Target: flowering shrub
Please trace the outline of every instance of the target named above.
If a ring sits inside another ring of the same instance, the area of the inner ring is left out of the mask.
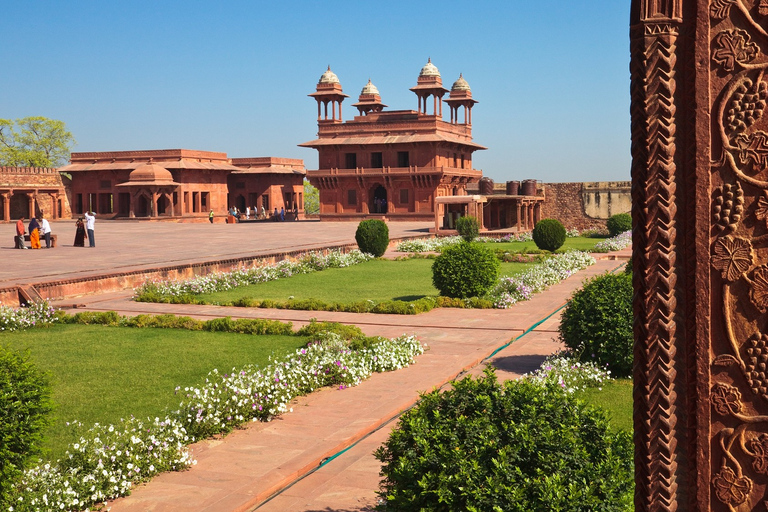
[[[114,425],[104,426],[97,424],[82,434],[79,440],[71,445],[64,458],[53,464],[42,464],[26,472],[16,487],[16,498],[10,503],[15,511],[52,510],[82,510],[90,505],[128,494],[133,486],[149,479],[161,472],[185,469],[194,463],[185,446],[191,441],[179,420],[167,418],[146,422],[131,418]]]
[[[452,236],[448,237],[444,237],[415,240],[409,240],[401,242],[398,244],[395,250],[398,252],[411,252],[416,253],[423,252],[440,251],[445,247],[451,246],[457,244],[462,241],[462,238],[458,236]]]
[[[51,324],[57,321],[55,309],[50,306],[47,301],[43,301],[34,303],[27,307],[13,308],[6,306],[0,306],[0,332],[5,331],[13,331],[41,325]]]
[[[373,256],[354,250],[346,254],[337,251],[333,251],[326,255],[311,253],[295,261],[284,260],[272,265],[263,265],[250,268],[237,268],[227,272],[210,274],[183,281],[160,282],[154,281],[147,282],[136,289],[134,299],[138,301],[157,302],[174,302],[173,298],[178,298],[233,289],[239,286],[262,283],[300,274],[305,274],[330,268],[342,268],[370,260]]]
[[[565,392],[570,393],[592,387],[597,387],[601,389],[602,384],[611,379],[610,371],[603,369],[591,362],[579,362],[565,352],[548,357],[535,372],[525,375],[525,378],[542,385],[553,384],[561,387]]]
[[[263,368],[247,366],[224,375],[215,370],[210,373],[202,387],[187,387],[181,390],[183,398],[178,415],[192,437],[200,439],[218,433],[230,431],[236,426],[250,420],[266,421],[289,410],[288,404],[293,398],[326,386],[350,387],[359,384],[373,373],[393,370],[408,366],[416,355],[424,353],[420,343],[411,335],[389,340],[385,340],[358,351],[348,349],[339,334],[327,333],[319,337],[318,341],[296,351],[292,356],[274,362]]]
[[[394,370],[408,366],[416,355],[423,353],[422,345],[412,336],[380,341],[358,351],[350,350],[340,334],[317,333],[316,340],[288,357],[274,361],[264,369],[250,366],[224,374],[214,369],[201,387],[184,387],[180,408],[161,421],[158,417],[147,423],[136,419],[122,420],[116,425],[95,425],[70,446],[65,457],[54,464],[42,464],[27,471],[12,491],[14,499],[10,504],[15,512],[45,510],[81,510],[109,499],[127,494],[133,486],[161,472],[184,469],[194,463],[185,445],[213,434],[227,432],[247,421],[268,420],[279,414],[290,410],[288,403],[295,397],[328,385],[337,385],[341,388],[356,385],[373,373]]]
[[[570,228],[572,229],[568,229],[566,232],[567,237],[572,238],[581,236],[580,235],[580,233],[578,229],[576,228]]]
[[[504,309],[510,307],[519,301],[528,300],[536,293],[540,292],[568,277],[574,273],[595,263],[595,259],[587,253],[578,251],[570,251],[563,254],[555,255],[534,267],[514,276],[501,278],[489,293],[487,298],[493,302],[495,308]]]
[[[630,246],[632,241],[631,236],[631,231],[626,231],[614,237],[596,243],[593,249],[593,252],[602,253],[624,249]]]
[[[433,251],[440,251],[446,247],[458,244],[463,240],[460,236],[450,236],[448,237],[403,241],[398,244],[395,250],[399,252],[408,252],[415,253]],[[481,236],[474,239],[475,242],[486,243],[527,242],[533,241],[532,232],[523,232],[521,233],[510,233],[500,237],[493,237]],[[570,236],[579,236],[577,230],[575,235],[567,235]]]

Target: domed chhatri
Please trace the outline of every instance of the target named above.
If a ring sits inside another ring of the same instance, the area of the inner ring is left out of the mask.
[[[330,64],[327,69],[320,78],[318,84],[341,84],[336,74],[331,71]]]
[[[419,77],[441,77],[440,73],[437,67],[431,62],[431,58],[428,58],[428,62],[421,70]]]
[[[456,80],[452,86],[451,91],[452,96],[454,92],[465,91],[471,91],[470,87],[466,80],[463,78],[463,74],[460,74],[460,77]]]
[[[361,91],[361,96],[364,95],[378,95],[380,94],[377,88],[374,84],[373,85],[370,79],[369,79],[368,83],[365,85]]]
[[[353,104],[354,107],[358,108],[360,115],[366,115],[372,112],[381,112],[387,105],[383,104],[378,90],[375,85],[373,85],[370,79],[369,79],[367,84],[362,89],[357,103]]]
[[[171,172],[165,168],[159,165],[151,163],[146,163],[131,171],[129,175],[128,183],[132,184],[139,183],[168,184],[173,184],[173,177]]]

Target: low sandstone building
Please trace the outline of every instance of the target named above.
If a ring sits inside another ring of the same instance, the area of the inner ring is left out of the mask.
[[[271,158],[229,159],[225,153],[180,149],[162,150],[72,153],[71,163],[58,170],[72,177],[67,189],[74,216],[90,210],[102,217],[122,218],[206,220],[211,209],[219,216],[225,214],[232,205],[243,211],[248,207],[269,210],[273,208],[292,210],[295,205],[303,215],[303,186],[304,168],[302,160]]]

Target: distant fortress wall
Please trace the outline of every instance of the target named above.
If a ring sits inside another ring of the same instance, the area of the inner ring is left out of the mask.
[[[542,189],[545,199],[542,205],[541,218],[557,218],[568,228],[588,229],[604,227],[607,219],[611,216],[618,213],[629,213],[631,209],[631,182],[627,181],[614,182],[554,183],[539,184]]]

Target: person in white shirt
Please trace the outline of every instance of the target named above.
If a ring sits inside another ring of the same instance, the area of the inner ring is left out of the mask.
[[[90,247],[95,247],[94,231],[95,219],[96,219],[94,213],[90,211],[84,214],[86,221],[86,229]]]
[[[41,224],[40,229],[43,236],[46,244],[46,248],[51,248],[51,230],[50,225],[48,221],[45,217],[41,215]]]

